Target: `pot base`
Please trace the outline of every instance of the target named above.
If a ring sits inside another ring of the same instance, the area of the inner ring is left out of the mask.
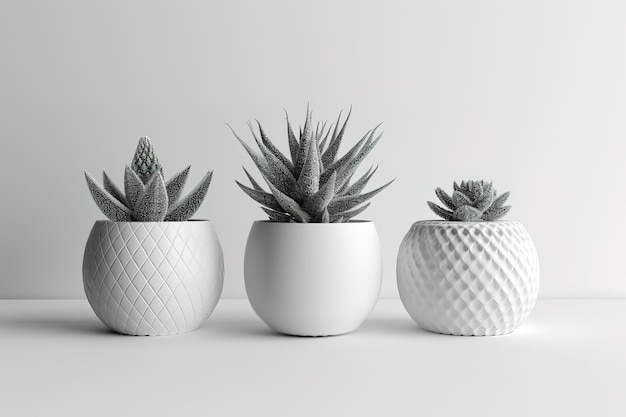
[[[439,330],[432,328],[428,328],[419,324],[420,329],[431,333],[443,335],[448,336],[471,337],[480,337],[501,336],[513,333],[515,329],[503,330],[505,331],[498,330],[491,332],[480,332],[476,331],[464,333],[443,330]]]

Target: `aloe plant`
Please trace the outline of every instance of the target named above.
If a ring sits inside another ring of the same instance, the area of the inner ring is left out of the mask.
[[[453,194],[450,196],[440,188],[436,188],[435,192],[440,201],[448,208],[446,209],[430,201],[427,202],[430,208],[439,216],[446,220],[455,221],[495,221],[507,214],[512,206],[503,206],[511,193],[506,192],[498,196],[496,191],[493,187],[491,182],[479,181],[461,181],[460,185],[454,182],[453,187]]]
[[[265,190],[244,167],[245,173],[251,184],[251,188],[237,181],[238,185],[246,194],[259,203],[271,221],[282,222],[315,223],[335,223],[346,222],[364,211],[370,205],[367,201],[387,187],[393,180],[382,186],[366,193],[362,192],[378,168],[372,167],[355,181],[351,182],[352,178],[360,164],[380,140],[382,134],[376,135],[379,125],[369,131],[342,156],[338,158],[338,152],[344,137],[351,110],[342,123],[340,113],[336,123],[320,122],[314,126],[312,114],[307,105],[307,112],[304,124],[297,138],[286,113],[287,134],[290,155],[286,156],[271,141],[258,121],[258,134],[249,122],[249,126],[260,153],[255,150],[239,137],[235,131],[228,125],[232,132],[248,153],[259,170],[269,189]]]
[[[163,169],[155,153],[152,145],[148,137],[141,137],[130,167],[126,165],[124,180],[124,193],[115,185],[107,174],[103,171],[103,187],[85,170],[85,175],[89,189],[96,203],[105,216],[113,221],[124,222],[134,221],[147,222],[174,221],[186,221],[194,214],[203,202],[212,178],[213,171],[209,171],[195,188],[184,198],[180,198],[190,170],[190,165],[167,181],[164,180]]]

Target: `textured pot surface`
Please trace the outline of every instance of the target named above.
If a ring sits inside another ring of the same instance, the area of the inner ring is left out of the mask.
[[[94,224],[86,245],[83,263],[83,282],[87,298],[97,316],[109,327],[116,332],[133,335],[166,335],[192,331],[201,326],[215,308],[222,291],[224,270],[222,249],[211,222],[207,221],[163,222],[121,222],[99,221]]]
[[[539,263],[536,248],[525,228],[520,223],[511,221],[479,222],[421,221],[413,224],[400,246],[397,262],[397,281],[401,299],[409,314],[423,329],[439,333],[459,335],[498,335],[513,332],[528,317],[536,301],[539,288]]]
[[[252,226],[246,247],[244,271],[247,295],[254,310],[271,329],[284,334],[307,336],[321,336],[343,334],[357,329],[376,305],[382,282],[382,261],[380,244],[374,224],[370,222],[357,222],[326,224],[279,223],[266,221],[256,221]]]

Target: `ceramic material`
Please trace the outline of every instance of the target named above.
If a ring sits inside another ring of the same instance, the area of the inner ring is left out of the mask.
[[[539,263],[536,249],[528,233],[520,223],[511,221],[480,222],[421,221],[413,224],[400,246],[397,262],[397,282],[402,302],[413,319],[425,330],[440,333],[458,335],[499,335],[509,333],[517,329],[530,313],[536,301],[539,287]]]
[[[203,324],[215,307],[222,291],[224,270],[222,249],[211,222],[207,221],[163,222],[123,222],[97,221],[93,227],[86,245],[83,263],[83,282],[88,301],[99,319],[116,332],[132,335],[169,335],[195,330]]]
[[[375,306],[380,291],[382,279],[382,267],[381,250],[376,230],[372,222],[355,221],[346,223],[310,223],[306,224],[257,221],[252,226],[246,247],[244,270],[246,291],[250,302],[255,312],[271,329],[284,334],[304,336],[321,336],[343,334],[357,329]]]

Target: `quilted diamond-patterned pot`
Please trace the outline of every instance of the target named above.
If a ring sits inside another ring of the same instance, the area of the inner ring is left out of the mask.
[[[397,262],[397,281],[401,299],[410,316],[425,330],[446,334],[471,336],[507,334],[517,329],[530,313],[536,301],[539,287],[539,263],[536,249],[528,233],[520,223],[512,221],[478,222],[432,221],[419,221],[413,224],[400,246]]]
[[[222,290],[224,269],[222,249],[211,222],[202,220],[181,222],[122,222],[98,221],[94,224],[86,245],[83,262],[83,282],[87,299],[99,319],[116,332],[131,335],[167,335],[188,332],[196,329],[202,325],[216,306]]]
[[[303,336],[319,336],[336,335],[350,332],[358,328],[374,308],[380,291],[382,279],[382,255],[377,233],[373,223],[366,221],[353,221],[346,223],[283,223],[264,221],[255,221],[248,237],[245,255],[244,272],[246,289],[249,301],[257,314],[272,330],[285,334]]]

